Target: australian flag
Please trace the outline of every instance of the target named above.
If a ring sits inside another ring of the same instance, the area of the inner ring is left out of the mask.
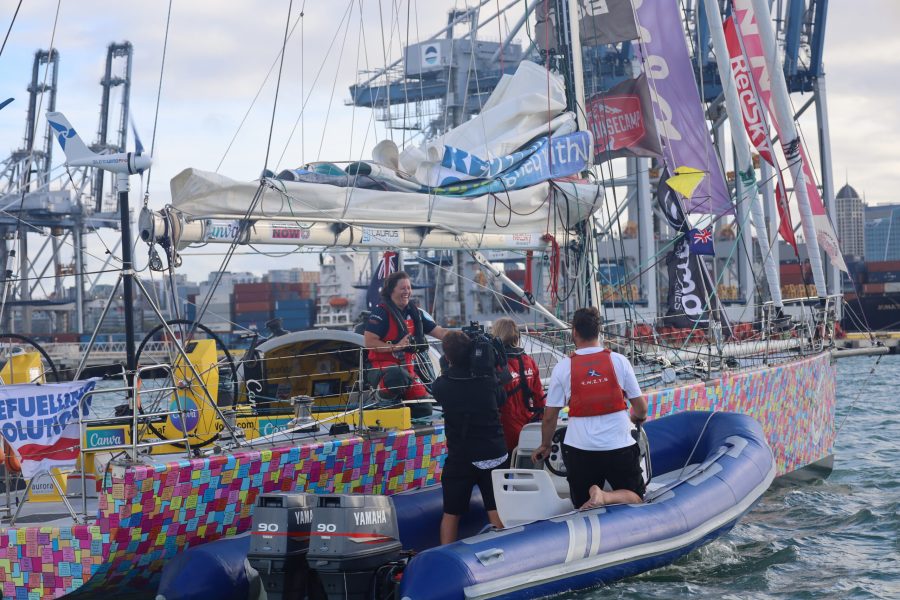
[[[712,225],[702,229],[694,228],[690,229],[687,234],[690,246],[690,253],[696,255],[715,255],[713,240]]]
[[[387,250],[383,255],[373,272],[371,281],[367,289],[367,307],[370,311],[382,301],[380,291],[384,281],[387,277],[398,270],[398,253]]]

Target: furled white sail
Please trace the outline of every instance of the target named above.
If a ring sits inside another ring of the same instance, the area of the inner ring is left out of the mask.
[[[260,186],[260,181],[239,182],[218,174],[187,168],[171,180],[172,205],[187,218],[269,218],[308,222],[328,220],[351,224],[376,224],[395,223],[399,225],[439,226],[451,231],[470,233],[516,233],[551,232],[568,229],[589,216],[598,208],[603,196],[602,185],[566,182],[542,183],[523,189],[474,197],[440,196],[421,193],[388,191],[289,181],[270,178],[265,180],[262,196],[251,213],[247,213]]]

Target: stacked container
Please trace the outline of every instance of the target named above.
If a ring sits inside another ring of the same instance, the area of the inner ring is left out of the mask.
[[[265,282],[258,283],[242,283],[234,285],[232,319],[238,329],[255,329],[261,331],[265,330],[265,323],[273,317],[274,303],[272,284]]]

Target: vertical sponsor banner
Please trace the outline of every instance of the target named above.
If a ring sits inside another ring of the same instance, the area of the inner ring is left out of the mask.
[[[682,328],[704,328],[708,326],[709,320],[708,304],[703,281],[704,276],[699,257],[691,252],[690,247],[689,234],[681,234],[666,259],[669,284],[665,322],[668,326]]]
[[[657,202],[668,223],[678,234],[673,248],[666,257],[666,261],[669,284],[665,321],[668,326],[682,328],[707,327],[709,319],[708,304],[704,284],[705,273],[699,258],[691,253],[689,236],[690,226],[682,209],[677,195],[667,182],[670,180],[668,170],[664,169],[660,177],[657,192]]]
[[[597,163],[625,156],[661,158],[662,153],[653,115],[652,101],[650,97],[646,76],[642,74],[634,79],[628,79],[618,84],[606,92],[594,95],[586,101],[586,110],[588,123],[594,138],[594,156]]]
[[[686,201],[687,212],[713,214],[732,214],[734,210],[715,149],[712,144],[704,114],[684,33],[680,25],[681,17],[677,0],[634,0],[641,43],[657,127],[662,143],[665,163],[673,173],[677,167],[686,166],[709,173],[692,198]]]
[[[20,457],[23,476],[28,479],[40,472],[56,467],[63,468],[74,467],[80,452],[80,434],[79,419],[88,413],[90,399],[82,403],[85,395],[94,388],[97,379],[92,380],[40,385],[28,384],[14,384],[0,387],[0,434]]]
[[[784,240],[792,246],[796,255],[798,251],[786,193],[783,174],[777,162],[771,141],[769,124],[766,115],[766,102],[758,89],[743,49],[732,17],[728,17],[723,26],[732,74],[735,81],[741,108],[744,125],[751,142],[763,159],[772,166],[776,175],[776,204],[779,214],[779,232]],[[765,69],[764,61],[761,66]]]
[[[800,182],[794,181],[795,185],[803,185],[809,199],[817,241],[829,256],[833,265],[848,273],[848,270],[841,253],[837,236],[826,212],[802,144],[799,138],[787,141],[783,136],[783,127],[775,118],[775,128],[781,140],[786,159],[790,162],[799,158],[801,162],[802,176]],[[746,55],[759,94],[771,115],[776,114],[773,102],[770,77],[765,60],[765,56],[756,18],[749,0],[732,0],[736,22],[735,30]]]

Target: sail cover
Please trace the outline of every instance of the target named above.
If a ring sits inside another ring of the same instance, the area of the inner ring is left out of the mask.
[[[450,230],[468,233],[520,233],[545,232],[570,228],[588,217],[598,208],[603,198],[603,186],[563,181],[545,182],[523,189],[474,197],[442,196],[420,193],[365,189],[267,178],[263,182],[262,196],[252,211],[248,212],[260,186],[260,181],[239,182],[218,174],[190,168],[171,179],[172,206],[189,218],[225,217],[254,219],[262,217],[308,222],[327,220],[350,223],[391,223],[415,225],[437,224]]]

